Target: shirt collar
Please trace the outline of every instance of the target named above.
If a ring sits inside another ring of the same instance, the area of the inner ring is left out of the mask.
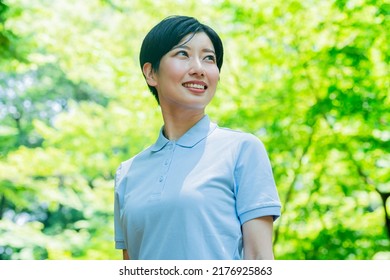
[[[192,148],[194,146],[209,135],[213,131],[214,131],[217,126],[215,123],[212,123],[207,115],[206,115],[200,120],[192,127],[182,136],[176,141],[175,141],[177,145],[188,148]],[[152,147],[152,152],[156,152],[165,147],[170,140],[165,137],[163,133],[163,126],[160,130],[158,139]]]

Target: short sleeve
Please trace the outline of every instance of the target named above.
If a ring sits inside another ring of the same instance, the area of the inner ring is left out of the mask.
[[[249,220],[264,216],[273,216],[275,221],[280,215],[281,211],[281,205],[273,175],[270,161],[263,143],[253,135],[249,134],[245,134],[245,138],[241,143],[239,148],[234,172],[235,182],[236,208],[237,213],[242,224]]]
[[[119,188],[120,182],[122,165],[120,165],[116,172],[115,179],[115,187],[114,208],[114,224],[115,244],[115,248],[118,249],[126,249],[124,240],[122,227],[120,222],[121,210],[123,206],[123,195]]]

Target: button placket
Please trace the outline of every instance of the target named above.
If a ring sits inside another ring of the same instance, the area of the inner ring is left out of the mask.
[[[175,148],[175,142],[173,141],[171,142],[169,142],[165,148],[164,154],[165,154],[162,162],[161,171],[158,181],[159,185],[159,192],[161,193],[163,190],[166,180],[167,176],[170,166]]]

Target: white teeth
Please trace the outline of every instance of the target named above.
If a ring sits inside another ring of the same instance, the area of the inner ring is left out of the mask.
[[[190,88],[201,89],[205,89],[205,86],[203,85],[191,83],[187,84],[185,84],[185,87]]]

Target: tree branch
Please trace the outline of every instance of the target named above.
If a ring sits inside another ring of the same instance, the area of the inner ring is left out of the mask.
[[[284,205],[284,211],[286,211],[288,205],[291,199],[293,193],[294,187],[295,184],[297,180],[300,173],[301,168],[303,164],[303,160],[306,155],[307,154],[312,143],[313,137],[315,134],[316,120],[315,120],[312,131],[311,132],[309,136],[306,144],[300,157],[298,161],[299,163],[297,167],[294,171],[294,177],[289,186],[288,189],[283,205]],[[282,222],[283,214],[279,219],[279,223],[275,230],[274,235],[274,244],[276,244],[280,233],[280,229]]]
[[[345,144],[342,146],[344,147],[344,151],[347,153],[349,158],[354,165],[356,169],[356,171],[359,176],[364,182],[366,185],[373,186],[376,192],[380,195],[385,215],[385,222],[386,230],[389,238],[390,240],[390,219],[389,214],[387,210],[386,204],[387,200],[390,196],[390,192],[385,192],[381,191],[376,185],[378,185],[366,174],[361,165],[354,157],[352,152],[350,149],[349,145]],[[328,125],[331,129],[336,139],[338,140],[337,134],[334,133],[333,125],[327,120],[326,116],[324,116],[324,119]],[[341,143],[341,140],[337,142]]]
[[[3,194],[0,201],[0,220],[2,219],[4,214],[6,201],[5,195]]]

